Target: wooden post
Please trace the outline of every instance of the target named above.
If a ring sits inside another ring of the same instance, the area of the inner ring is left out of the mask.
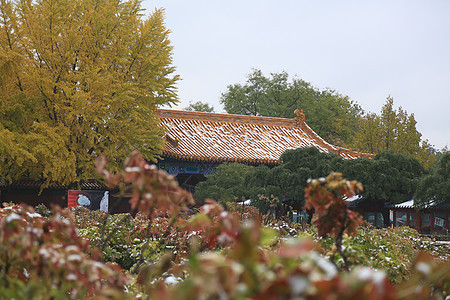
[[[417,211],[417,231],[420,232],[422,227],[421,217],[422,211]]]
[[[434,231],[434,212],[432,211],[430,211],[430,233],[431,235]]]

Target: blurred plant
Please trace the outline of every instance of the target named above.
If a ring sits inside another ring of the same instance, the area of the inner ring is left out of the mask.
[[[249,220],[259,221],[261,219],[261,215],[260,210],[251,204],[247,204],[243,201],[239,203],[237,202],[227,202],[226,205],[226,209],[231,212],[234,212],[240,216],[240,220],[242,221]]]
[[[343,198],[345,197],[349,198],[355,195],[355,192],[363,192],[362,185],[356,181],[348,181],[342,178],[342,173],[331,172],[326,178],[310,179],[305,190],[305,196],[306,200],[305,207],[308,209],[314,209],[318,217],[312,222],[318,229],[318,233],[320,237],[325,237],[329,235],[335,239],[336,250],[344,260],[344,267],[348,272],[349,268],[349,264],[346,256],[342,250],[342,243],[344,231],[354,236],[357,234],[357,228],[362,222],[362,218],[355,212],[349,209],[347,204]],[[334,254],[331,258],[334,263]]]
[[[35,207],[35,212],[39,214],[45,218],[46,218],[50,217],[51,213],[51,211],[45,204],[41,203]]]
[[[145,231],[145,237],[140,249],[136,264],[131,272],[135,273],[139,272],[140,266],[160,250],[166,239],[170,234],[173,226],[179,218],[178,216],[181,211],[185,210],[194,203],[191,193],[179,187],[175,177],[162,170],[158,170],[155,165],[148,164],[139,152],[133,151],[125,161],[125,168],[114,174],[109,172],[106,168],[107,160],[103,157],[99,157],[96,162],[97,171],[104,176],[109,186],[114,187],[122,183],[121,195],[131,195],[130,203],[132,211],[137,211],[148,218],[148,222]],[[166,229],[159,238],[157,243],[151,243],[151,228],[155,217],[167,217],[169,220]],[[103,251],[113,235],[115,235],[118,229],[130,219],[131,215],[127,214],[111,229],[103,240],[100,247]],[[105,220],[102,228],[106,229],[107,220]]]
[[[184,263],[167,268],[167,260],[160,263],[159,267],[155,265],[148,269],[146,275],[151,278],[140,277],[142,291],[151,298],[158,299],[314,299],[395,299],[396,290],[382,271],[377,271],[367,268],[358,268],[347,274],[340,274],[332,263],[322,257],[314,250],[316,245],[308,239],[287,239],[274,249],[274,240],[278,240],[276,232],[268,228],[264,228],[255,223],[237,223],[237,216],[226,212],[217,204],[210,201],[200,214],[195,217],[193,223],[197,225],[201,224],[208,228],[210,240],[226,247],[221,251],[193,252]],[[219,222],[212,221],[216,217],[221,218]]]
[[[14,205],[5,207],[0,210],[0,274],[0,296],[10,299],[60,299],[64,298],[77,299],[88,297],[95,293],[98,297],[107,296],[117,299],[127,297],[123,292],[128,277],[122,273],[120,268],[116,266],[99,262],[99,253],[91,251],[91,258],[87,255],[88,241],[79,236],[73,222],[73,217],[70,211],[55,208],[52,214],[46,220],[31,207]]]
[[[96,162],[97,171],[104,176],[107,182],[110,187],[115,187],[122,181],[126,186],[121,190],[122,194],[131,194],[130,204],[133,210],[137,209],[140,213],[151,217],[155,209],[157,213],[166,212],[172,214],[177,213],[188,208],[188,206],[194,204],[193,198],[191,194],[178,186],[176,179],[163,170],[158,170],[156,166],[148,163],[138,151],[133,151],[125,161],[125,168],[114,174],[105,169],[107,162],[106,157],[99,157]]]
[[[398,299],[448,299],[450,296],[450,263],[441,263],[429,254],[424,253],[420,253],[415,262],[413,268],[413,274],[410,279],[404,282],[399,286],[398,293]]]

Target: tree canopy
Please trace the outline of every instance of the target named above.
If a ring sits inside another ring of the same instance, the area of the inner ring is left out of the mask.
[[[184,109],[188,111],[207,112],[214,112],[214,107],[209,105],[208,103],[200,101],[195,101],[197,102],[189,102],[189,105]]]
[[[359,124],[359,129],[355,135],[353,145],[356,149],[375,153],[379,153],[385,150],[391,150],[398,153],[403,153],[411,157],[417,158],[425,166],[430,166],[434,159],[433,151],[427,141],[421,141],[421,135],[416,128],[416,121],[413,114],[408,115],[408,113],[400,107],[396,110],[394,107],[394,101],[392,97],[388,97],[382,108],[380,115],[369,113],[363,116]]]
[[[294,77],[291,81],[287,72],[271,73],[269,77],[264,76],[261,70],[254,69],[247,77],[245,84],[240,83],[229,85],[221,97],[220,101],[227,113],[248,115],[293,118],[295,109],[303,109],[306,115],[306,120],[309,126],[329,142],[342,145],[349,142],[357,128],[358,117],[362,112],[361,108],[346,96],[341,95],[335,91],[327,89],[320,90],[304,80]]]
[[[437,159],[434,165],[429,169],[429,173],[427,175],[422,177],[418,184],[415,196],[415,199],[417,199],[420,205],[424,205],[432,203],[440,203],[450,199],[450,151],[446,151],[437,155]]]
[[[389,151],[384,151],[377,155],[372,159],[365,158],[353,160],[346,160],[343,167],[340,171],[344,174],[344,177],[361,182],[364,188],[362,195],[370,199],[382,202],[398,203],[412,199],[416,190],[417,184],[421,177],[425,174],[425,170],[418,160],[407,156],[401,153],[397,153]]]
[[[237,163],[224,163],[217,167],[214,175],[209,176],[207,181],[201,182],[196,186],[196,192],[195,194],[198,201],[201,202],[208,198],[216,200],[222,203],[233,201],[235,197],[238,198],[245,197],[245,190],[242,189],[242,185],[244,178],[246,178],[248,173],[253,171],[253,167]]]
[[[95,175],[92,159],[100,154],[106,155],[114,167],[121,165],[124,158],[134,149],[139,149],[146,159],[152,160],[159,154],[162,145],[154,109],[160,105],[175,103],[177,99],[175,84],[178,78],[172,65],[172,47],[168,38],[169,31],[164,24],[164,10],[156,10],[148,17],[144,16],[140,0],[79,0],[35,1],[23,0],[11,1],[5,0],[0,2],[0,141],[0,172],[4,179],[14,179],[24,175],[45,180],[45,186],[54,181],[67,185]]]
[[[348,160],[334,154],[320,152],[315,148],[300,148],[286,151],[281,156],[282,163],[272,168],[265,166],[254,167],[240,164],[224,164],[219,166],[215,175],[210,175],[206,181],[199,184],[196,188],[196,198],[200,200],[207,198],[214,198],[220,201],[230,201],[236,198],[241,198],[257,200],[259,195],[263,195],[269,198],[274,196],[287,203],[296,209],[300,209],[304,204],[304,190],[307,180],[311,178],[325,177],[332,171],[342,172],[345,178],[363,183],[364,191],[360,194],[372,201],[398,203],[411,199],[415,192],[417,184],[425,171],[420,162],[413,158],[390,151],[385,151],[377,155],[372,159],[363,158]]]

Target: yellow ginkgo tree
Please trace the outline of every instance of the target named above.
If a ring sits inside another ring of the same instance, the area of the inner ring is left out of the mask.
[[[132,150],[138,149],[148,161],[156,158],[163,144],[154,109],[160,105],[176,103],[177,99],[175,84],[179,78],[172,63],[172,47],[168,38],[169,32],[164,23],[164,11],[159,8],[146,17],[139,0],[15,0],[0,0],[0,178],[12,180],[24,176],[44,180],[43,188],[52,182],[72,184],[94,176],[93,159],[101,154],[106,156],[114,167],[121,166],[124,159]]]

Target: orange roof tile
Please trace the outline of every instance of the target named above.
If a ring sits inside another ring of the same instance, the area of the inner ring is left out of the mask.
[[[282,163],[279,159],[284,150],[308,147],[316,147],[319,151],[334,153],[350,160],[361,156],[372,157],[373,154],[357,152],[329,144],[314,132],[305,122],[305,117],[303,113],[296,110],[294,119],[210,113],[185,111],[166,109],[157,109],[157,113],[163,126],[168,130],[164,137],[167,142],[163,151],[163,155],[174,158],[190,160],[225,162],[235,162],[274,164]]]

